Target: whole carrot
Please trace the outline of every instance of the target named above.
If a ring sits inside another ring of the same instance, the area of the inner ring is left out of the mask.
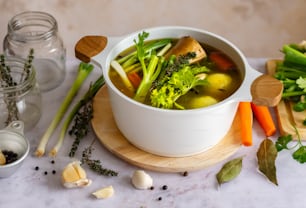
[[[276,127],[273,120],[270,112],[268,107],[266,106],[260,106],[256,105],[253,103],[251,103],[251,107],[255,117],[264,131],[266,136],[270,136],[274,135],[276,131]]]
[[[252,144],[252,128],[253,118],[252,114],[251,103],[249,102],[240,102],[238,106],[238,112],[240,117],[241,123],[241,134],[242,144],[246,146],[251,146]]]

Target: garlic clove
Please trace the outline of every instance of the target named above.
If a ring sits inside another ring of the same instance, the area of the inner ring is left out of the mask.
[[[146,171],[140,170],[136,170],[133,174],[131,181],[135,188],[140,189],[148,189],[153,186],[153,181],[152,177],[145,172]]]
[[[96,191],[91,194],[94,195],[96,198],[101,199],[105,199],[113,196],[114,194],[114,190],[112,186],[108,186],[108,187],[103,188]]]
[[[63,183],[63,186],[67,188],[73,188],[84,187],[89,186],[92,182],[91,180],[87,179],[79,179],[79,180],[72,182],[67,182]]]
[[[5,165],[6,163],[6,159],[4,155],[0,149],[0,165]]]
[[[86,173],[84,169],[80,166],[80,162],[79,161],[75,161],[70,163],[64,168],[64,169],[62,172],[62,183],[65,187],[70,188],[83,187],[88,186],[91,184],[91,180],[87,179]]]

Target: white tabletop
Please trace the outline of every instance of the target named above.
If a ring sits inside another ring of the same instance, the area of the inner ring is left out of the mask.
[[[127,208],[148,207],[212,207],[216,208],[223,207],[247,208],[260,207],[278,208],[283,207],[301,207],[306,203],[305,191],[306,179],[305,175],[306,166],[293,160],[289,151],[280,152],[276,160],[277,176],[279,185],[277,186],[271,183],[257,171],[257,163],[256,154],[259,144],[265,137],[262,130],[254,120],[253,135],[254,144],[250,147],[241,146],[239,150],[228,159],[208,168],[192,172],[185,177],[178,173],[164,173],[145,170],[152,176],[154,183],[154,190],[137,190],[131,184],[130,180],[133,172],[139,168],[129,164],[113,155],[96,139],[94,146],[93,158],[99,159],[105,168],[116,170],[120,175],[113,177],[107,177],[96,174],[84,166],[88,176],[93,182],[90,186],[84,188],[68,189],[61,185],[61,171],[70,161],[81,158],[81,151],[90,144],[95,137],[94,132],[90,132],[81,142],[76,158],[69,158],[68,153],[74,139],[67,136],[58,156],[54,160],[54,165],[50,162],[54,159],[46,156],[38,159],[33,154],[40,138],[47,127],[69,88],[75,76],[79,61],[71,57],[67,62],[67,74],[65,82],[57,88],[49,92],[43,94],[43,113],[41,119],[35,128],[25,133],[31,144],[31,153],[22,166],[14,175],[8,178],[0,179],[0,207],[6,208],[31,207],[75,207],[123,207]],[[237,178],[230,182],[218,187],[215,176],[225,162],[229,160],[243,155],[243,165],[241,173]],[[115,193],[113,197],[106,199],[96,199],[90,194],[98,189],[109,185],[113,186]],[[96,79],[101,70],[96,67],[94,72],[89,77],[78,95],[79,98],[87,89],[90,82]],[[250,64],[257,69],[263,70],[264,59],[248,59]],[[59,131],[57,129],[47,147],[48,151],[55,142]],[[168,185],[168,190],[162,190],[162,185]],[[270,138],[275,141],[278,135]],[[39,170],[34,170],[37,165]],[[57,172],[52,174],[53,169]],[[47,176],[43,173],[47,171]],[[163,199],[158,200],[159,196]]]

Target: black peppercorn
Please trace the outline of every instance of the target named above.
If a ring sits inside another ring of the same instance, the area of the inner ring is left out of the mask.
[[[162,188],[163,190],[167,190],[168,188],[168,186],[167,185],[163,185]]]
[[[46,171],[45,170],[44,175],[47,175],[49,173]]]
[[[161,201],[162,199],[162,197],[158,197],[158,199],[156,200]]]
[[[35,170],[38,171],[39,169],[38,165],[37,167],[36,165]]]
[[[188,176],[188,172],[186,171],[184,172],[183,173],[184,178],[186,176]]]
[[[56,171],[54,170],[53,169],[52,174],[56,174]]]

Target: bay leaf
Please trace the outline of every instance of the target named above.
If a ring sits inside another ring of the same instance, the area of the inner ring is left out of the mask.
[[[241,171],[242,167],[242,157],[240,157],[229,161],[223,165],[223,166],[220,170],[216,175],[217,180],[219,185],[224,184],[222,183],[228,182],[232,180],[238,176]]]
[[[264,174],[268,179],[269,180],[276,185],[278,185],[276,173],[275,161],[278,153],[276,148],[272,140],[271,140],[267,138],[262,141],[258,150],[257,153],[258,167],[260,172]]]

